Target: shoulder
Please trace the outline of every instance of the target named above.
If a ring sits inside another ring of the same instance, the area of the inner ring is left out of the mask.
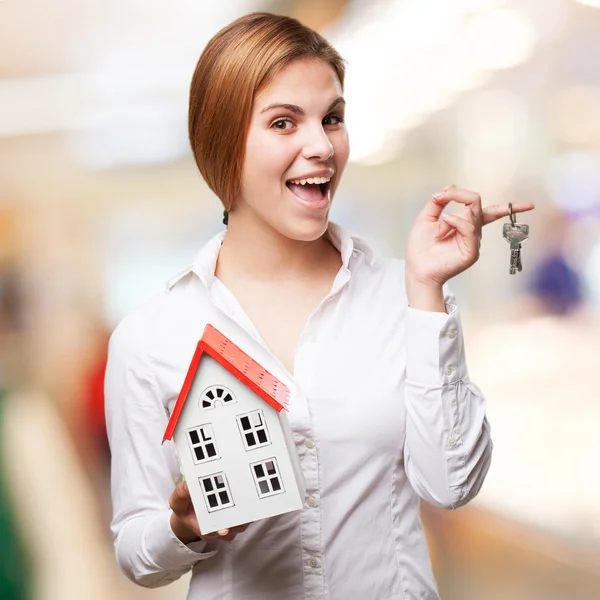
[[[115,328],[110,338],[109,345],[109,358],[115,359],[130,360],[136,356],[140,356],[148,345],[148,341],[151,337],[151,329],[163,313],[165,302],[165,291],[148,300],[121,319]]]
[[[113,331],[109,344],[109,351],[130,354],[138,354],[146,352],[169,333],[175,326],[176,322],[189,313],[188,305],[192,303],[190,296],[194,276],[190,267],[169,280],[162,291],[158,292],[121,319]]]

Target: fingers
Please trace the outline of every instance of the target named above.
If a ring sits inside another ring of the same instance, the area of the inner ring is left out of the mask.
[[[457,230],[460,235],[462,236],[465,246],[472,246],[473,249],[479,251],[479,238],[477,226],[471,222],[455,214],[453,215],[442,215],[443,220]]]
[[[450,185],[441,192],[433,195],[431,200],[426,204],[419,215],[418,220],[439,221],[439,228],[436,238],[441,239],[451,233],[452,228],[440,218],[444,209],[450,202],[454,201],[465,205],[472,213],[481,226],[486,225],[502,218],[508,217],[510,212],[507,204],[498,204],[483,208],[480,195],[475,192],[459,189],[455,185]],[[534,203],[522,202],[512,203],[512,210],[513,214],[530,211],[535,208]],[[471,221],[469,214],[463,210],[458,215]]]
[[[234,531],[234,527],[230,529],[225,529],[210,533],[201,535],[201,538],[205,541],[209,542],[216,541],[233,541],[235,538],[237,532]]]
[[[481,196],[475,192],[459,189],[452,185],[444,189],[444,191],[434,194],[429,202],[422,209],[417,219],[431,222],[438,221],[444,209],[450,202],[455,201],[466,205],[470,207],[474,214],[478,219],[482,214]]]
[[[481,231],[482,225],[475,215],[471,207],[466,205],[460,212],[454,214],[474,225],[478,236],[481,237]],[[456,229],[445,220],[444,216],[438,223],[438,232],[435,237],[438,239],[442,239],[449,236],[452,232],[456,232]]]
[[[469,206],[477,219],[481,216],[483,211],[482,206],[482,201],[481,196],[477,193],[472,191],[460,189],[454,185],[450,185],[439,194],[434,195],[434,199],[444,201],[447,205],[451,200]]]
[[[498,204],[487,207],[483,210],[483,224],[486,225],[495,221],[501,218],[509,216],[510,213],[508,204]],[[527,212],[535,208],[534,204],[522,202],[512,203],[512,212],[515,213]]]
[[[193,509],[191,497],[186,481],[182,481],[176,486],[169,499],[169,504],[171,509],[176,517],[176,528],[182,528],[186,531],[192,531],[199,535],[201,539],[208,542],[217,541],[233,541],[238,534],[244,532],[251,523],[247,523],[227,529],[221,530],[207,534],[203,534],[199,531],[197,521]]]
[[[477,219],[482,213],[482,202],[481,197],[478,193],[466,190],[459,189],[454,186],[450,186],[442,192],[433,195],[432,198],[433,202],[440,207],[440,213],[450,202],[454,201],[470,207]]]
[[[201,536],[203,540],[208,541],[233,541],[239,533],[243,533],[248,527],[251,524],[249,523],[244,524],[227,529],[219,530],[219,531],[204,535]]]

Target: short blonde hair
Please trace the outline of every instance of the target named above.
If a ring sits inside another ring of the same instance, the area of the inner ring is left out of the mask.
[[[197,63],[190,88],[188,129],[191,147],[200,172],[212,191],[221,199],[226,212],[230,210],[239,189],[246,142],[253,102],[256,95],[287,63],[300,58],[311,58],[323,60],[331,66],[343,87],[345,71],[344,61],[335,49],[318,33],[292,18],[257,11],[241,17],[220,30],[208,43]]]

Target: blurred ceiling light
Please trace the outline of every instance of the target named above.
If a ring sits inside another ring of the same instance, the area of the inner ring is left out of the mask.
[[[0,137],[8,137],[36,133],[45,133],[89,125],[89,119],[85,112],[85,108],[89,103],[89,89],[87,77],[82,73],[61,75],[0,80]]]
[[[422,124],[432,113],[450,106],[464,91],[474,89],[486,83],[494,70],[514,67],[530,57],[537,40],[532,21],[520,12],[500,8],[506,3],[501,0],[406,0],[402,1],[380,0],[365,7],[365,2],[353,0],[345,17],[324,33],[349,63],[346,82],[347,120],[352,143],[351,161],[357,162],[392,160],[392,148],[401,148],[404,142],[392,143],[393,136],[404,138],[406,132]]]
[[[361,163],[368,166],[373,166],[382,165],[390,162],[396,157],[404,143],[405,137],[395,132],[386,132],[377,140],[376,147],[369,152],[364,152],[360,159]],[[355,146],[361,148],[359,139]],[[352,151],[352,143],[351,145],[351,153]],[[367,144],[364,146],[368,148]],[[352,141],[354,143],[354,137]]]
[[[232,0],[228,2],[208,3],[203,2],[165,3],[160,0],[134,0],[127,4],[127,15],[115,17],[113,6],[98,4],[96,18],[90,19],[82,29],[58,42],[64,52],[86,57],[80,60],[87,71],[60,75],[0,80],[0,138],[40,133],[89,131],[73,144],[85,157],[94,156],[93,163],[112,164],[117,155],[100,160],[97,153],[101,140],[113,140],[117,126],[123,126],[124,146],[132,149],[131,159],[136,163],[144,153],[142,144],[131,140],[141,140],[141,126],[149,126],[155,136],[164,131],[164,148],[179,148],[168,132],[176,112],[178,122],[186,117],[188,87],[195,64],[204,45],[219,28],[243,14],[264,8],[267,0]],[[91,151],[81,150],[86,143],[92,143]],[[116,146],[108,142],[107,150]],[[117,153],[124,159],[124,151]]]
[[[552,102],[550,108],[550,114],[551,120],[561,138],[569,142],[582,145],[600,142],[600,86],[574,86],[558,92]]]
[[[507,90],[486,90],[470,94],[461,105],[458,115],[459,132],[464,134],[468,142],[481,148],[498,147],[502,146],[514,150],[512,146],[520,136],[526,137],[527,115],[521,99],[518,95]]]
[[[436,71],[437,75],[436,79],[440,88],[451,90],[454,92],[464,92],[481,87],[491,78],[491,71],[478,68],[471,64],[471,60],[465,51],[465,45],[454,44],[449,47],[441,49],[437,55],[432,58],[431,62]]]
[[[349,63],[346,86],[348,125],[353,141],[352,161],[390,159],[393,148],[401,149],[405,133],[424,123],[433,112],[449,107],[464,91],[484,85],[493,70],[513,66],[529,57],[536,40],[530,20],[518,12],[500,9],[505,3],[500,0],[379,0],[365,4],[364,0],[350,0],[345,16],[323,32]],[[89,133],[76,135],[72,147],[84,161],[106,166],[118,161],[159,160],[158,154],[146,154],[147,147],[161,145],[157,136],[165,135],[163,147],[175,159],[181,151],[179,127],[186,113],[189,78],[198,55],[210,32],[236,15],[262,8],[267,0],[234,0],[207,8],[203,2],[164,11],[159,0],[153,0],[141,27],[121,30],[119,36],[111,37],[111,44],[98,44],[97,60],[89,74],[0,82],[0,137],[63,130]],[[120,126],[124,140],[120,150],[113,141]],[[156,32],[156,24],[164,17],[164,24]],[[141,133],[146,127],[151,140]]]
[[[453,0],[453,3],[455,10],[466,13],[487,10],[499,9],[506,4],[506,0]]]
[[[72,131],[67,138],[71,153],[77,161],[91,168],[100,169],[137,165],[166,163],[185,157],[189,150],[187,131],[186,115],[165,105],[141,105],[113,116],[110,121],[101,127]]]
[[[531,57],[536,41],[535,29],[532,21],[525,15],[515,10],[503,9],[475,16],[467,30],[464,41],[468,48],[471,59],[476,66],[486,69],[505,69],[514,67]]]
[[[459,107],[457,124],[458,134],[464,141],[461,160],[461,177],[491,201],[510,190],[516,179],[520,162],[519,149],[524,145],[520,142],[527,133],[527,115],[519,96],[506,90],[490,90],[471,94]]]

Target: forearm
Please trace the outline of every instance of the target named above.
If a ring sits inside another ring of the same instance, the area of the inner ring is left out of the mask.
[[[407,410],[405,456],[407,474],[417,492],[426,500],[434,505],[451,508],[464,504],[478,492],[489,467],[492,446],[485,412],[486,404],[483,394],[468,378],[461,324],[457,307],[452,303],[453,299],[449,294],[444,313],[409,308],[407,318],[407,374],[405,400]]]
[[[413,486],[422,498],[434,505],[444,508],[456,508],[471,500],[479,491],[490,466],[492,447],[489,425],[485,416],[485,399],[476,391],[476,386],[469,381],[459,381],[448,386],[444,389],[428,389],[408,383],[407,396],[407,416],[405,458],[407,474]]]
[[[187,545],[177,538],[170,525],[170,510],[165,510],[157,513],[153,513],[130,519],[119,528],[115,537],[115,549],[118,562],[125,574],[133,581],[142,586],[152,588],[166,585],[176,580],[188,571],[199,560],[213,556],[214,552],[201,554],[206,544],[200,541]]]

